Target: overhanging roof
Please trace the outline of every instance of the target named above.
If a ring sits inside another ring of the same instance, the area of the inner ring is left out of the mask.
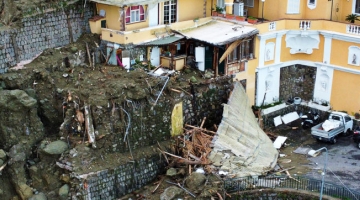
[[[120,7],[124,6],[139,5],[153,4],[163,2],[167,0],[91,0],[89,1],[94,2],[102,4],[111,5]]]
[[[135,46],[158,46],[170,44],[179,40],[183,39],[184,37],[185,36],[175,35],[171,35],[173,36],[169,36],[157,39],[149,42],[138,44]]]
[[[203,25],[196,27],[183,30],[173,30],[173,31],[185,36],[188,39],[193,39],[215,45],[223,45],[228,44],[240,39],[246,38],[259,33],[258,29],[255,28],[250,25],[244,25],[218,20],[213,20]]]

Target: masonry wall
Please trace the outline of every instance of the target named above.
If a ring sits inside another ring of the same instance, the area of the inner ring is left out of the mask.
[[[88,20],[92,15],[91,7],[87,6],[84,10],[81,5],[73,5],[62,10],[52,11],[34,16],[21,18],[21,27],[0,31],[0,74],[5,72],[10,68],[20,62],[32,59],[44,50],[48,48],[54,48],[63,46],[75,41],[84,33],[89,33],[90,31]]]
[[[280,81],[280,100],[287,100],[290,98],[299,97],[302,99],[307,101],[312,100],[315,82],[316,72],[316,68],[302,65],[294,65],[290,66],[281,68]]]
[[[108,169],[87,174],[76,176],[72,186],[72,199],[116,199],[137,189],[145,185],[154,180],[158,174],[163,173],[166,165],[164,157],[163,159],[158,151],[149,152],[152,148],[157,149],[157,142],[163,143],[170,142],[171,132],[171,116],[174,105],[179,102],[183,102],[184,123],[200,125],[203,118],[207,116],[205,127],[220,124],[222,117],[222,103],[226,103],[232,86],[232,79],[229,75],[225,77],[220,77],[208,84],[195,84],[184,89],[187,92],[177,93],[171,93],[171,98],[168,91],[160,97],[156,105],[153,104],[154,97],[148,97],[149,100],[142,99],[128,101],[120,106],[125,110],[124,113],[114,117],[113,121],[129,120],[126,115],[130,115],[131,125],[128,129],[128,142],[124,143],[124,139],[127,126],[121,123],[115,126],[116,138],[111,138],[112,144],[107,148],[114,152],[127,153],[131,150],[133,155],[139,155],[138,152],[147,151],[147,156],[142,156],[134,158],[135,162],[129,162],[121,165],[113,169]],[[100,124],[95,120],[100,116],[106,116],[106,114],[94,114],[97,110],[93,110],[94,120],[94,124]],[[148,150],[142,150],[144,146]],[[115,111],[119,113],[122,111]]]

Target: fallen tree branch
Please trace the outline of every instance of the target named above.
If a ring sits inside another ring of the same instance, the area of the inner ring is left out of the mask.
[[[166,181],[167,183],[175,185],[179,187],[189,194],[193,197],[196,198],[196,196],[182,186],[178,183],[174,183],[169,181]]]
[[[152,192],[152,194],[155,193],[155,192],[161,184],[165,178],[165,176],[163,176],[160,180],[159,182]]]
[[[196,129],[206,132],[214,134],[215,134],[217,133],[209,130],[194,126],[186,124],[185,125],[185,126]]]

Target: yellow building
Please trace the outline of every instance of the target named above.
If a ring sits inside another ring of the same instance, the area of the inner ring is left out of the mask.
[[[129,67],[134,59],[146,59],[156,66],[161,64],[171,66],[179,71],[192,55],[194,56],[200,70],[213,69],[221,74],[234,74],[234,79],[245,83],[248,96],[252,105],[268,104],[278,100],[286,100],[299,97],[306,101],[314,101],[320,104],[330,104],[334,110],[344,110],[351,114],[360,111],[360,93],[357,89],[356,81],[360,79],[360,27],[358,21],[353,24],[345,20],[353,14],[360,13],[360,1],[354,0],[238,0],[173,0],[169,1],[161,0],[91,0],[96,6],[97,15],[89,21],[92,33],[101,34],[103,40],[108,42],[108,48],[123,48],[121,61]],[[110,63],[117,64],[115,51],[107,51],[112,53]],[[250,24],[251,18],[258,18],[257,24]],[[237,16],[246,16],[248,21],[242,21]],[[213,13],[217,8],[220,14]],[[144,51],[134,51],[138,48]]]

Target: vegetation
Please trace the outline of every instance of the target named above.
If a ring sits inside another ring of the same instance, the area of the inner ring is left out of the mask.
[[[217,6],[216,7],[215,11],[219,13],[221,13],[225,10],[221,7]]]
[[[251,16],[249,16],[248,19],[256,20],[258,18]]]
[[[346,16],[345,20],[351,23],[354,23],[355,21],[359,21],[358,17],[360,17],[358,15],[354,14],[350,14]]]

